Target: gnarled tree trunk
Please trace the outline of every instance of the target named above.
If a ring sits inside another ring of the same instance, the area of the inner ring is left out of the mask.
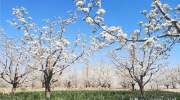
[[[142,97],[144,97],[144,85],[143,84],[139,84],[140,92]]]
[[[44,74],[44,78],[45,92],[45,96],[46,100],[50,100],[51,92],[51,86],[52,74],[53,76],[52,71],[48,71],[46,70]]]
[[[13,85],[11,92],[13,94],[15,94],[17,86],[17,83],[13,83],[12,85]]]
[[[18,76],[16,72],[15,74],[14,79],[15,80],[11,81],[12,87],[12,91],[11,91],[13,95],[16,91],[16,89],[19,83],[18,82],[18,78],[20,78],[16,76]]]
[[[135,83],[131,83],[132,89],[133,92],[135,89]]]
[[[51,89],[50,84],[48,86],[48,83],[45,87],[45,96],[46,100],[50,100],[51,93]]]
[[[142,97],[144,97],[144,89],[143,76],[141,74],[140,79],[138,83],[140,91]]]

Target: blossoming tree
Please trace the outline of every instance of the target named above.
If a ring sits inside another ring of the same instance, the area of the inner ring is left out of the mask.
[[[98,37],[96,38],[98,42],[104,43],[103,47],[116,43],[120,44],[120,48],[118,44],[115,50],[115,51],[124,49],[124,47],[129,55],[125,57],[130,57],[125,60],[121,59],[116,59],[116,64],[121,67],[123,67],[128,70],[131,77],[133,79],[137,82],[140,88],[142,96],[143,96],[143,90],[144,86],[148,83],[154,73],[157,72],[161,64],[158,64],[160,59],[168,57],[167,56],[167,54],[178,41],[179,43],[180,35],[180,26],[179,17],[177,16],[179,12],[179,4],[178,6],[174,8],[170,8],[168,4],[163,4],[158,0],[152,0],[151,10],[149,12],[145,10],[141,12],[143,13],[141,14],[147,18],[143,21],[139,22],[140,29],[135,30],[129,34],[127,34],[123,31],[121,27],[117,26],[108,26],[105,22],[103,16],[106,12],[102,5],[102,1],[100,0],[90,0],[84,1],[80,0],[76,0],[76,3],[77,9],[83,13],[84,21],[90,25],[94,25],[94,29],[93,32],[100,33]],[[118,55],[122,54],[117,52],[115,57],[117,56],[120,58]],[[146,77],[149,76],[146,80],[144,80],[144,77]]]
[[[18,87],[22,86],[23,84],[29,82],[28,75],[33,71],[29,69],[30,59],[29,55],[27,50],[22,42],[19,43],[14,41],[14,40],[9,38],[4,35],[1,38],[1,43],[0,48],[1,46],[1,51],[0,56],[1,54],[0,61],[0,78],[1,78],[6,82],[11,85],[12,85],[12,93],[14,93]]]
[[[128,71],[128,72],[130,76],[138,85],[141,92],[142,97],[143,96],[144,86],[151,80],[153,75],[160,70],[158,69],[162,67],[162,62],[161,62],[166,56],[166,48],[160,47],[159,45],[153,44],[149,44],[144,47],[141,48],[136,45],[138,44],[130,44],[128,48],[128,54],[123,57],[124,56],[118,56],[117,57],[118,53],[113,53],[112,59],[113,57],[113,61],[116,66],[125,70]]]
[[[29,17],[27,12],[25,8],[21,7],[17,7],[19,8],[13,8],[13,15],[15,15],[16,19],[15,21],[12,21],[12,24],[18,29],[22,30],[24,34],[24,40],[26,44],[27,48],[29,48],[34,63],[30,67],[35,70],[41,71],[43,73],[43,77],[45,88],[45,95],[47,99],[50,99],[51,85],[59,79],[55,79],[54,75],[61,75],[64,70],[68,67],[73,64],[77,61],[83,56],[84,52],[80,45],[80,38],[76,38],[75,42],[70,42],[65,36],[65,26],[71,24],[75,21],[76,17],[74,16],[70,16],[70,17],[66,19],[62,19],[58,18],[53,20],[49,20],[44,26],[40,27],[39,27],[33,22],[31,17]]]

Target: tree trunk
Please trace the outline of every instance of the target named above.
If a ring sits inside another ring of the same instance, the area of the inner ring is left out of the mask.
[[[71,88],[71,82],[69,80],[67,83],[67,88]]]
[[[16,90],[17,89],[13,87],[11,91],[12,94],[15,94]]]
[[[51,83],[52,77],[52,73],[46,74],[48,73],[44,74],[44,78],[45,92],[45,96],[46,100],[50,100],[51,92]]]
[[[156,88],[158,91],[159,89],[159,85],[157,83]]]
[[[14,83],[11,91],[12,94],[15,94],[17,86],[18,85]]]
[[[43,89],[45,86],[45,82],[43,81],[41,81],[41,85]]]
[[[135,84],[133,83],[131,83],[132,89],[133,92],[135,89]]]
[[[143,80],[143,76],[140,76],[140,81],[138,83],[140,91],[142,97],[144,97],[144,85]]]
[[[168,88],[169,90],[169,85],[165,85],[167,90]]]
[[[50,87],[46,87],[45,85],[45,96],[46,100],[50,100],[51,92],[51,88]]]
[[[176,88],[175,84],[172,84],[172,88],[175,89],[176,89]]]
[[[140,87],[140,92],[142,97],[144,97],[144,87],[142,83],[139,87]]]

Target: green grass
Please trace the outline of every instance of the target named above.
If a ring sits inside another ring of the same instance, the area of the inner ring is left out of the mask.
[[[136,91],[132,92],[128,91],[54,91],[51,96],[51,100],[130,100],[130,99],[130,98],[138,98],[140,95],[140,93]],[[16,95],[8,94],[0,94],[0,100],[44,100],[44,92],[23,92],[19,93],[14,94]],[[167,92],[157,91],[146,91],[145,94],[146,99],[144,100],[180,100],[180,93]],[[134,100],[136,99],[132,99],[131,100]],[[138,100],[140,100],[139,98]]]

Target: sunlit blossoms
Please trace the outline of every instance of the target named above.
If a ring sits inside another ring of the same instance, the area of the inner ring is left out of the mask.
[[[154,44],[156,40],[156,38],[154,37],[150,37],[152,38],[149,38],[145,41],[143,45],[146,46],[150,46]]]
[[[95,20],[96,23],[100,23],[104,21],[104,18],[99,16],[96,16],[94,20]]]
[[[0,78],[12,85],[12,92],[24,82],[20,79],[26,80],[25,74],[29,74],[29,72],[38,72],[38,81],[41,81],[43,88],[44,86],[45,92],[46,100],[50,100],[51,88],[57,85],[65,85],[62,87],[73,88],[77,88],[81,80],[73,74],[69,79],[65,79],[65,81],[61,82],[66,69],[80,60],[82,65],[86,63],[87,67],[83,71],[83,77],[86,76],[82,83],[85,88],[89,87],[92,88],[98,87],[99,88],[110,88],[112,84],[110,79],[113,74],[109,73],[110,68],[103,70],[105,66],[100,64],[93,68],[94,74],[90,75],[88,63],[96,61],[96,59],[88,59],[93,53],[98,60],[102,53],[108,53],[107,59],[103,59],[109,63],[111,60],[114,66],[111,68],[121,71],[118,73],[124,74],[123,79],[120,79],[123,88],[127,88],[131,87],[134,91],[137,85],[142,97],[144,97],[144,93],[145,87],[156,79],[155,75],[164,67],[164,63],[171,54],[170,52],[178,42],[180,43],[180,20],[179,16],[180,12],[180,5],[170,8],[174,5],[169,5],[159,0],[152,0],[152,4],[148,10],[144,10],[140,12],[143,17],[141,21],[136,23],[138,23],[134,30],[131,26],[125,27],[117,25],[122,19],[110,16],[105,16],[110,10],[105,8],[109,6],[103,6],[104,2],[114,2],[111,0],[73,0],[74,6],[78,9],[68,12],[69,16],[62,16],[66,18],[57,17],[49,18],[43,22],[35,23],[33,18],[28,13],[26,9],[22,7],[16,7],[12,9],[13,19],[9,21],[19,32],[18,36],[23,33],[22,37],[17,39],[18,41],[11,39],[5,35],[3,30],[0,29],[0,52],[1,56],[0,61]],[[168,89],[170,84],[175,89],[175,81],[179,83],[180,78],[174,77],[180,75],[180,67],[176,69],[179,74],[173,74],[174,71],[163,78],[171,77],[164,83]],[[128,19],[123,21],[127,25],[135,25],[135,23],[129,23]],[[77,21],[79,26],[78,28],[72,28]],[[87,32],[87,34],[79,33],[81,29]],[[80,20],[84,21],[87,24],[82,26]],[[95,53],[102,50],[103,52]],[[76,29],[78,29],[77,35],[76,33]],[[105,50],[107,46],[109,49]],[[26,77],[32,77],[31,75]],[[109,57],[109,52],[111,53]],[[74,84],[74,86],[70,85]],[[78,71],[79,72],[79,66]]]
[[[121,40],[121,42],[126,40],[127,38],[127,34],[123,32],[123,31],[120,27],[116,26],[111,26],[107,28],[106,26],[104,29],[107,30],[100,33],[103,37],[107,37],[105,38],[109,41],[115,40],[116,37],[120,42]],[[112,35],[113,34],[115,35]]]
[[[32,39],[30,35],[27,30],[24,30],[24,39],[27,40],[31,40]]]
[[[83,11],[85,13],[89,13],[89,7],[83,7],[84,3],[84,2],[80,0],[76,2],[76,5],[80,11]]]
[[[94,22],[94,20],[90,17],[86,17],[85,19],[86,23],[91,24],[95,23]]]
[[[19,21],[23,24],[26,24],[27,22],[25,18],[24,18],[26,14],[28,14],[25,8],[21,7],[16,7],[18,8],[13,8],[12,14],[17,17]]]
[[[128,50],[132,50],[136,45],[135,43],[131,43],[127,46]]]
[[[88,8],[92,8],[93,7],[93,3],[88,3]]]
[[[106,40],[111,41],[116,39],[114,38],[118,38],[120,41],[124,41],[127,37],[127,35],[123,32],[121,28],[116,26],[112,26],[108,27],[104,27],[103,26],[104,30],[107,30],[100,33],[102,36],[103,38],[104,36]],[[118,35],[111,35],[115,33]]]
[[[76,2],[76,6],[81,6],[79,7],[83,6],[84,2],[80,0]]]
[[[82,11],[86,13],[88,13],[89,12],[89,8],[82,8]]]
[[[106,11],[105,10],[101,8],[102,9],[98,9],[96,13],[99,15],[104,15]]]
[[[69,45],[70,44],[69,40],[68,40],[64,38],[62,38],[62,41],[64,45]]]
[[[137,40],[138,38],[139,33],[140,35],[140,30],[134,30],[131,34],[131,39],[133,40]]]
[[[120,31],[120,27],[112,26],[111,26],[107,28],[107,31],[111,33],[115,33]]]
[[[165,47],[161,44],[157,44],[156,43],[155,48],[157,51],[160,51]]]
[[[60,40],[55,41],[56,46],[64,48],[64,46],[66,46],[70,44],[70,43],[67,39],[63,38]]]
[[[162,4],[161,6],[164,12],[167,12],[171,9],[168,4]]]
[[[26,9],[23,7],[17,7],[12,9],[12,11],[13,9],[12,14],[19,18],[25,17],[23,16],[27,14],[27,13]]]
[[[102,37],[103,37],[108,41],[110,42],[114,40],[116,38],[107,32],[105,31],[104,31],[100,33]]]
[[[91,41],[90,50],[95,51],[99,49],[99,48],[103,48],[105,45],[103,41],[102,43],[95,38],[96,37],[91,37],[90,40]]]
[[[122,31],[122,29],[120,29],[119,31],[118,29],[118,34],[117,35],[118,39],[122,42],[126,40],[127,38],[127,34]]]
[[[101,0],[94,0],[90,1],[85,1],[85,5],[82,5],[86,7],[86,3],[93,3],[94,4],[88,7],[92,9],[87,15],[85,11],[84,17],[90,17],[92,18],[94,23],[93,24],[96,30],[99,30],[94,32],[99,32],[100,30],[100,35],[99,39],[102,42],[106,43],[107,41],[111,43],[119,43],[120,45],[119,47],[115,48],[115,50],[128,49],[129,55],[127,58],[127,62],[125,63],[121,63],[122,59],[116,59],[117,63],[117,66],[120,66],[128,71],[133,81],[137,82],[141,91],[142,96],[143,94],[144,87],[150,80],[154,73],[158,72],[160,66],[162,65],[156,62],[161,60],[166,54],[170,49],[179,39],[180,26],[179,19],[177,16],[179,8],[178,6],[174,9],[170,8],[169,4],[164,4],[159,1],[161,0],[154,0],[151,6],[151,10],[150,11],[146,10],[144,10],[140,13],[145,17],[145,20],[139,22],[139,24],[140,28],[136,29],[130,33],[130,39],[127,35],[122,29],[118,27],[113,25],[109,27],[105,23],[103,16],[106,12],[106,11],[103,7]],[[88,21],[88,23],[92,23],[92,19],[91,21]],[[103,37],[103,40],[100,38]],[[127,47],[128,48],[123,48],[123,47]],[[175,14],[174,16],[171,15]]]
[[[45,92],[49,99],[51,90],[51,84],[53,84],[55,74],[61,74],[63,71],[65,69],[78,60],[79,60],[79,58],[83,56],[84,52],[84,51],[77,46],[80,46],[81,39],[80,41],[78,37],[78,42],[73,42],[71,46],[71,41],[67,39],[64,34],[65,34],[65,25],[68,25],[73,23],[76,17],[73,16],[63,20],[59,18],[52,20],[48,20],[45,24],[40,27],[36,26],[36,28],[33,28],[35,25],[31,17],[27,16],[28,13],[26,12],[25,8],[21,7],[16,7],[18,8],[13,8],[13,15],[15,15],[16,19],[17,20],[12,21],[13,25],[19,26],[15,28],[22,30],[24,34],[24,36],[23,40],[26,45],[27,48],[31,54],[29,55],[32,57],[34,62],[31,64],[35,64],[37,66],[32,66],[33,71],[34,70],[41,71],[44,75],[44,81],[46,84]],[[82,6],[83,2],[78,0],[77,5],[78,6]],[[88,8],[84,8],[83,12],[88,12]],[[91,19],[87,19],[88,23],[90,23]],[[76,50],[78,47],[78,53]]]
[[[123,33],[118,33],[117,35],[120,41],[125,41],[127,38],[127,34]]]

